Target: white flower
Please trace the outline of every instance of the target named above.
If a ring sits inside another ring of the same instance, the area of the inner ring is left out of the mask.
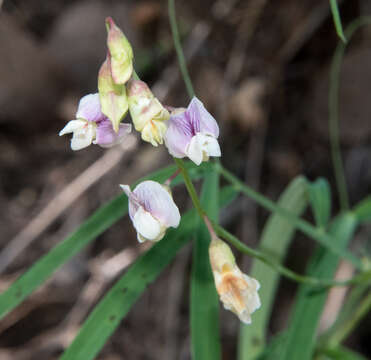
[[[131,192],[129,185],[120,185],[129,199],[129,215],[137,232],[137,237],[139,242],[143,242],[147,240],[152,241],[158,241],[163,238],[168,227],[178,227],[180,220],[180,214],[178,208],[174,202],[170,192],[166,187],[154,181],[145,181],[141,183]]]
[[[72,120],[60,131],[59,136],[61,136],[69,133],[73,133],[73,136],[71,140],[71,149],[76,151],[84,148],[92,144],[93,140],[95,139],[96,133],[96,123],[92,122],[82,119]]]
[[[209,249],[209,255],[216,288],[225,309],[230,310],[236,314],[243,323],[251,324],[251,314],[261,306],[260,300],[258,292],[260,285],[257,280],[242,273],[236,264],[235,259],[228,245],[218,238],[212,240]]]

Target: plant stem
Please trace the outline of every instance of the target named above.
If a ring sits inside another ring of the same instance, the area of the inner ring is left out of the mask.
[[[181,44],[180,39],[176,18],[175,5],[174,0],[168,0],[168,12],[172,34],[174,45],[178,58],[179,65],[186,87],[189,97],[192,98],[195,94],[190,76],[189,75],[187,67],[185,58]]]
[[[272,201],[252,189],[227,170],[221,164],[215,164],[215,167],[223,176],[227,180],[239,190],[246,195],[251,198],[263,207],[272,212],[275,212],[283,216],[305,234],[318,241],[321,245],[325,246],[335,254],[348,260],[358,269],[362,268],[362,264],[360,260],[352,254],[348,252],[340,251],[336,246],[336,239],[329,235],[322,229],[318,229],[302,219],[298,218],[289,211],[277,205]]]
[[[341,154],[339,135],[339,94],[340,72],[343,58],[346,47],[346,43],[342,42],[339,42],[334,54],[331,66],[330,78],[329,101],[329,129],[332,159],[336,181],[337,188],[339,195],[341,209],[344,211],[349,208],[349,202],[343,164]],[[346,29],[345,36],[349,41],[358,28],[365,25],[371,24],[371,17],[361,17],[350,24]],[[333,0],[332,5],[336,4]]]
[[[334,286],[345,286],[356,283],[363,282],[368,282],[371,274],[367,273],[369,277],[365,278],[365,273],[362,273],[352,278],[341,281],[336,281],[329,279],[321,279],[309,276],[301,275],[289,269],[273,260],[267,255],[263,252],[258,250],[253,249],[249,247],[243,243],[237,238],[215,222],[211,222],[216,233],[221,237],[227,241],[232,245],[238,250],[263,262],[274,269],[281,274],[286,277],[292,280],[300,283],[304,283],[315,286],[329,287]]]
[[[184,165],[184,162],[180,159],[174,158],[174,160],[178,167],[184,179],[185,184],[194,206],[202,220],[203,219],[204,219],[205,212],[202,207],[196,191],[192,182],[190,178],[187,170]]]

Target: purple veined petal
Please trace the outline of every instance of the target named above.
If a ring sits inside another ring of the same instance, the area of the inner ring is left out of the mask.
[[[119,127],[119,131],[116,133],[113,128],[111,121],[107,118],[103,118],[105,119],[97,123],[96,135],[96,139],[93,144],[97,144],[105,148],[111,147],[118,144],[124,140],[127,135],[131,132],[131,124],[120,123]]]
[[[88,121],[97,122],[102,121],[105,117],[101,111],[101,107],[98,93],[93,94],[89,94],[82,97],[79,103],[78,108],[76,115],[76,119],[84,119]]]
[[[185,112],[171,116],[168,122],[168,127],[164,137],[165,145],[168,149],[171,155],[178,158],[182,158],[186,156],[186,149],[194,134],[186,116]]]
[[[188,107],[186,112],[190,122],[194,128],[194,134],[199,132],[212,134],[217,139],[219,135],[219,128],[217,123],[213,116],[208,112],[201,101],[197,97],[193,97]]]
[[[149,212],[164,225],[167,227],[178,227],[180,220],[180,215],[179,210],[168,191],[160,184],[154,181],[149,180],[141,183],[134,189],[133,194],[135,194],[140,203],[142,204],[145,210]]]

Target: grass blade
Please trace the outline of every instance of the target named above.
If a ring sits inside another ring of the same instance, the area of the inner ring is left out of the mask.
[[[317,327],[327,295],[328,289],[315,289],[311,286],[305,285],[301,285],[298,292],[287,334],[287,340],[283,349],[280,359],[284,360],[295,359],[308,360],[312,359],[315,347],[315,340]],[[308,274],[320,278],[332,278],[336,269],[339,258],[322,247],[318,247],[314,255],[313,255],[308,268]],[[339,241],[338,245],[344,248],[346,247],[354,231],[357,224],[356,216],[346,213],[338,216],[330,226],[329,232]]]
[[[258,260],[254,259],[250,275],[258,279],[262,286],[259,292],[261,299],[262,307],[253,315],[253,325],[241,325],[239,343],[239,359],[244,360],[255,359],[258,354],[265,349],[265,341],[266,331],[279,278],[279,274],[272,268]],[[260,242],[260,249],[264,250],[270,253],[278,263],[282,262],[286,253],[289,244],[295,231],[295,226],[282,216],[277,213],[273,213],[265,225]],[[283,208],[288,209],[297,216],[301,216],[307,205],[307,180],[303,177],[298,177],[293,180],[280,197],[278,204]]]
[[[359,354],[351,350],[344,347],[338,347],[340,348],[332,349],[328,349],[322,352],[324,353],[326,357],[319,357],[319,360],[366,360],[366,358]]]
[[[69,260],[86,246],[123,216],[127,213],[127,199],[125,195],[120,195],[109,202],[100,208],[75,231],[63,241],[58,244],[40,259],[5,291],[0,296],[0,319],[21,303],[27,297],[49,278],[60,267]],[[151,179],[162,182],[172,175],[176,171],[177,167],[172,165],[149,175],[143,179]],[[190,175],[193,179],[199,177],[203,171],[190,163],[192,162],[187,162],[186,166],[190,171]],[[180,183],[178,177],[175,183]]]
[[[219,334],[219,302],[210,265],[208,251],[210,240],[209,232],[203,222],[199,221],[199,224],[194,242],[193,251],[193,260],[191,280],[191,326],[192,358],[195,360],[216,360],[221,359],[221,352]],[[201,197],[201,203],[208,215],[211,219],[217,221],[219,209],[218,203],[219,183],[219,175],[216,171],[205,175],[204,180]]]
[[[146,288],[150,282],[154,280],[164,268],[174,257],[176,253],[190,238],[195,225],[195,212],[192,211],[183,216],[181,223],[178,229],[171,229],[162,241],[156,244],[146,253],[140,257],[106,294],[98,304],[83,325],[79,333],[73,342],[63,355],[60,360],[73,360],[80,359],[89,360],[94,358],[102,348],[107,340],[112,334],[133,305]],[[224,191],[222,191],[220,205],[224,206],[235,197],[236,192],[229,188]]]
[[[329,220],[331,212],[331,191],[330,186],[326,179],[320,178],[312,183],[308,183],[309,198],[313,211],[315,220],[317,227],[321,228],[325,228]]]
[[[368,196],[359,203],[358,203],[354,209],[354,213],[357,218],[359,222],[363,223],[364,222],[369,222],[371,219],[371,196]]]

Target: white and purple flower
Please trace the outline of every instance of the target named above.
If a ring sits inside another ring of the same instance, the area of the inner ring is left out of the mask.
[[[119,125],[119,129],[117,133],[113,129],[111,121],[101,112],[101,107],[98,93],[87,95],[81,98],[76,115],[76,119],[69,121],[65,127],[60,131],[59,135],[61,136],[69,133],[73,133],[71,141],[71,148],[76,151],[84,148],[92,144],[97,144],[103,147],[111,147],[123,141],[127,134],[131,132],[131,125],[122,123]]]
[[[189,157],[195,164],[199,165],[204,161],[208,161],[209,157],[221,157],[221,151],[217,139],[219,135],[219,128],[214,118],[206,109],[201,101],[194,96],[187,109],[182,108],[174,110],[171,114],[168,124],[168,128],[165,137],[165,143],[171,155],[177,158]]]
[[[167,187],[156,182],[148,180],[141,183],[131,192],[129,185],[120,185],[129,199],[129,215],[137,232],[137,237],[139,242],[150,241],[158,241],[163,238],[168,227],[178,228],[180,220],[180,215],[179,210],[174,202],[171,194]]]

